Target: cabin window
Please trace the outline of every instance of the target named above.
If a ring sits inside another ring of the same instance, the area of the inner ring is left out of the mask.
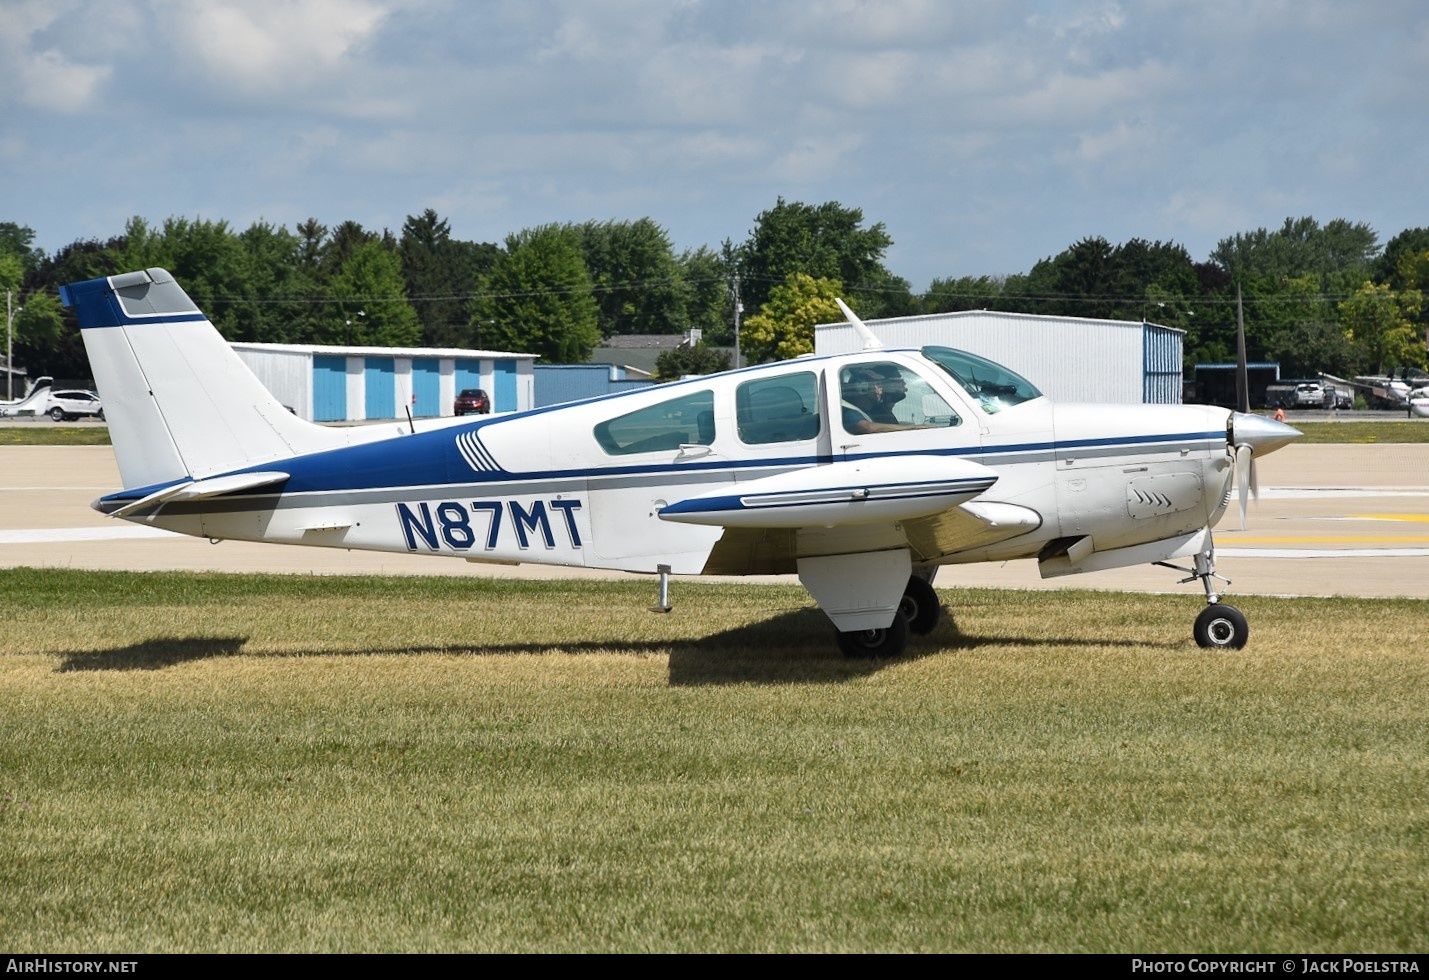
[[[800,372],[749,381],[740,385],[736,393],[736,409],[739,437],[746,444],[764,444],[812,439],[820,432],[817,376],[812,372]]]
[[[840,372],[841,413],[844,427],[850,433],[859,434],[931,427],[961,425],[961,418],[921,375],[905,366],[891,362],[869,361],[846,366]]]
[[[603,450],[609,455],[623,455],[662,451],[676,451],[683,445],[710,445],[714,442],[715,432],[712,390],[704,390],[658,403],[598,424],[594,428],[594,436]]]
[[[945,371],[979,402],[984,411],[991,414],[1012,406],[1041,397],[1042,393],[1030,382],[1005,366],[970,353],[949,348],[929,346],[922,349],[922,353]]]

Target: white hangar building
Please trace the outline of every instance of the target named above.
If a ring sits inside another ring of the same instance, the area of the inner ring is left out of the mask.
[[[934,345],[963,349],[1006,365],[1025,377],[1055,401],[1068,402],[1180,404],[1181,400],[1184,330],[1144,322],[1091,319],[983,311],[968,311],[866,321],[867,326],[886,348],[917,348]],[[858,351],[863,347],[852,325],[842,321],[815,327],[815,354],[828,355]]]
[[[493,412],[520,411],[534,406],[533,363],[537,355],[477,350],[420,348],[347,347],[232,342],[232,348],[272,394],[302,418],[318,422],[403,419],[410,407],[413,417],[453,416],[456,393],[468,387],[487,391]]]

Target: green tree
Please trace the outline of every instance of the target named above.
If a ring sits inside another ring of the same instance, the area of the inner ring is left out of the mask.
[[[1366,281],[1354,295],[1340,304],[1341,316],[1351,339],[1364,354],[1371,370],[1376,374],[1397,366],[1427,367],[1426,353],[1422,337],[1411,319],[1419,310],[1424,300],[1418,290],[1393,291],[1390,286]]]
[[[1346,335],[1337,305],[1319,290],[1319,278],[1312,274],[1286,279],[1280,290],[1265,296],[1257,306],[1257,320],[1262,326],[1266,357],[1281,364],[1281,377],[1313,377],[1323,373],[1345,376],[1358,373],[1358,360],[1354,346]]]
[[[1369,225],[1334,219],[1322,228],[1314,218],[1306,217],[1297,219],[1287,218],[1281,228],[1273,232],[1264,228],[1222,239],[1210,257],[1230,274],[1232,280],[1246,286],[1256,280],[1278,281],[1308,274],[1315,274],[1325,280],[1337,273],[1352,273],[1363,279],[1378,252],[1377,235]]]
[[[920,301],[923,312],[930,314],[979,310],[1000,309],[999,305],[1003,300],[1004,279],[984,275],[934,279]]]
[[[885,299],[882,291],[892,278],[881,262],[892,240],[881,222],[864,229],[862,210],[830,202],[815,207],[778,198],[774,208],[760,214],[747,241],[737,252],[743,302],[748,310],[762,308],[774,289],[786,283],[793,272],[843,283],[850,294],[858,296],[869,318],[878,317],[891,302]]]
[[[633,222],[588,222],[575,228],[592,285],[593,294],[598,307],[598,325],[601,336],[682,333],[688,328],[689,289],[681,273],[667,232],[647,217]]]
[[[687,302],[685,320],[690,329],[699,329],[705,341],[714,345],[733,346],[733,316],[732,267],[724,256],[705,246],[682,253],[678,260],[678,271],[684,283]]]
[[[1429,228],[1414,228],[1403,231],[1388,242],[1375,264],[1374,281],[1387,283],[1396,288],[1429,288],[1429,283],[1422,280],[1415,282],[1407,282],[1402,278],[1401,263],[1404,256],[1413,256],[1429,251]]]
[[[322,323],[329,343],[394,347],[417,346],[421,329],[416,313],[407,301],[400,263],[395,247],[373,236],[353,244],[346,258],[336,269],[332,277],[329,290],[334,306]]]
[[[18,310],[14,315],[13,329],[14,333],[14,342],[28,350],[40,350],[53,346],[61,336],[63,321],[63,308],[57,295],[42,290],[22,297],[17,295],[14,300]]]
[[[451,348],[470,347],[472,342],[470,303],[480,277],[492,268],[500,251],[496,245],[459,241],[451,237],[449,223],[430,208],[419,216],[407,216],[398,245],[408,299],[420,320],[422,345]]]
[[[742,336],[742,353],[749,363],[797,357],[814,351],[814,329],[817,324],[835,322],[843,318],[836,301],[840,296],[842,288],[838,281],[831,279],[819,279],[799,272],[790,274],[785,283],[773,290],[759,313],[746,320]]]
[[[690,346],[683,346],[662,352],[657,358],[655,366],[655,381],[668,381],[691,375],[703,375],[728,370],[732,364],[730,354],[705,345],[702,341]]]
[[[22,273],[27,274],[37,269],[45,257],[42,251],[33,247],[34,229],[11,222],[0,222],[0,254],[10,254],[19,260]]]
[[[473,314],[482,322],[481,343],[490,348],[534,353],[552,363],[584,363],[600,339],[597,308],[577,232],[570,226],[546,225],[509,235],[505,249],[485,281],[485,291]]]
[[[285,228],[259,221],[237,236],[244,258],[242,301],[236,305],[231,340],[270,343],[301,343],[309,341],[316,333],[323,312],[319,288],[299,259],[300,239]]]

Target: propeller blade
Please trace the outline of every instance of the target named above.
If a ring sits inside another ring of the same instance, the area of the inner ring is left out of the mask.
[[[1240,526],[1243,531],[1246,526],[1246,520],[1248,496],[1253,478],[1253,451],[1250,445],[1242,444],[1235,448],[1235,470],[1234,479],[1238,489]]]
[[[1250,413],[1250,398],[1248,376],[1248,368],[1240,286],[1237,283],[1237,369],[1236,378],[1237,400],[1237,410],[1242,413]]]

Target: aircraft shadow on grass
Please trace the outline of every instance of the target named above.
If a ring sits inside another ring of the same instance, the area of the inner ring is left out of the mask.
[[[668,654],[671,686],[743,683],[780,684],[843,681],[869,675],[887,666],[934,654],[973,650],[981,647],[1062,648],[1095,647],[1146,648],[1162,652],[1180,643],[1055,637],[1035,638],[965,634],[949,611],[931,634],[913,639],[906,657],[855,659],[839,655],[818,639],[823,614],[815,608],[786,611],[761,621],[694,638],[658,639],[624,639],[616,637],[559,643],[533,641],[476,645],[374,646],[361,650],[301,649],[255,655],[261,657],[398,656],[428,654],[498,656],[542,655],[557,651],[565,655]],[[62,652],[58,672],[159,670],[195,662],[243,655],[248,636],[210,637],[156,637],[116,648]]]

